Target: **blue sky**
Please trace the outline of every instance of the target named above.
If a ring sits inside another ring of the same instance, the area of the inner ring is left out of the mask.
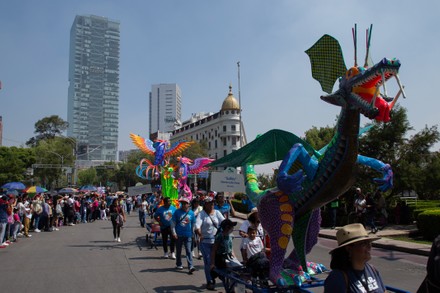
[[[276,128],[289,131],[301,136],[313,126],[321,127],[332,125],[340,109],[320,100],[321,90],[319,83],[311,77],[309,58],[304,52],[324,34],[329,34],[338,39],[343,49],[346,65],[353,66],[353,48],[351,32],[354,23],[358,24],[358,58],[363,60],[365,52],[364,34],[367,27],[373,23],[371,54],[375,63],[385,57],[400,59],[402,63],[400,74],[408,98],[399,103],[408,110],[409,121],[416,131],[438,123],[440,100],[435,89],[438,82],[440,63],[438,56],[440,47],[439,24],[440,1],[348,1],[287,1],[237,0],[211,1],[207,0],[141,1],[91,1],[19,0],[2,2],[0,9],[0,77],[3,87],[0,91],[0,113],[3,117],[3,146],[22,145],[33,135],[35,122],[47,116],[58,115],[67,121],[68,64],[70,28],[76,15],[89,14],[104,16],[121,23],[119,150],[134,149],[129,137],[130,132],[148,136],[148,94],[153,83],[177,83],[183,92],[183,120],[197,112],[217,112],[228,93],[228,85],[232,83],[234,95],[238,98],[237,77],[237,61],[240,61],[242,115],[248,142],[258,134]]]

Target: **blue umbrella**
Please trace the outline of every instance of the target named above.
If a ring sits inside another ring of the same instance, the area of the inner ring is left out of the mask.
[[[80,191],[89,192],[96,192],[97,190],[98,189],[94,186],[90,185],[84,185],[86,186],[82,186],[80,189]]]
[[[9,189],[14,189],[21,190],[26,188],[26,187],[23,183],[19,182],[10,182],[5,184],[0,188]]]

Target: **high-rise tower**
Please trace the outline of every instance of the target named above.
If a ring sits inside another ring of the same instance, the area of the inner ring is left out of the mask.
[[[119,77],[120,23],[104,17],[89,15],[76,16],[71,29],[70,38],[68,109],[68,117],[69,127],[66,135],[76,138],[78,146],[77,153],[77,160],[96,160],[115,161],[117,157],[119,102]]]
[[[159,132],[171,132],[174,130],[176,125],[180,125],[181,117],[181,90],[177,84],[157,84],[152,86],[149,99],[149,135]]]

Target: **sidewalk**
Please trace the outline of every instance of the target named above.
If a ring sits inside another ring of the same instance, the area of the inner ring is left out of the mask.
[[[384,229],[377,232],[376,235],[382,238],[372,243],[373,247],[376,247],[391,250],[404,252],[419,255],[428,256],[432,245],[424,244],[420,244],[411,242],[396,240],[387,237],[403,235],[408,235],[417,231],[416,225],[391,225],[384,228]],[[336,234],[338,227],[335,229],[325,228],[321,228],[319,233],[319,237],[325,238],[332,239],[336,240]],[[239,212],[235,212],[235,217],[243,219],[246,219],[247,215]]]

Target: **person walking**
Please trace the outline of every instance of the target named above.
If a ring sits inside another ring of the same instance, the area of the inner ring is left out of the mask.
[[[195,219],[194,212],[190,208],[190,202],[188,198],[184,197],[179,198],[180,208],[176,210],[173,214],[171,224],[172,235],[176,242],[176,269],[181,270],[183,269],[181,255],[183,245],[185,248],[186,258],[188,264],[189,274],[191,274],[196,270],[193,264],[193,260],[191,252],[191,248],[193,232],[195,224]]]
[[[221,191],[221,193],[219,192],[215,197],[216,200],[214,208],[217,210],[219,210],[221,212],[225,219],[230,217],[230,215],[233,215],[231,208],[231,205],[225,200],[224,195]]]
[[[365,228],[365,222],[366,208],[367,204],[366,201],[365,196],[362,192],[360,188],[356,188],[356,198],[354,204],[355,211],[356,213],[356,221],[357,223],[361,223]]]
[[[211,275],[211,254],[215,240],[215,236],[219,227],[221,222],[225,219],[221,212],[214,209],[214,203],[212,197],[209,196],[205,198],[203,205],[203,210],[199,214],[196,220],[196,232],[200,239],[200,246],[204,263],[204,271],[207,284],[206,288],[209,290],[215,290],[215,281]]]
[[[367,225],[369,225],[371,230],[371,233],[377,233],[378,229],[375,224],[376,212],[376,207],[375,202],[371,193],[367,193],[366,200],[366,215]]]
[[[324,293],[343,292],[360,292],[381,293],[386,292],[385,286],[377,269],[367,262],[371,259],[371,242],[381,238],[368,235],[363,225],[359,223],[344,225],[336,234],[338,247],[330,251],[331,257],[330,267],[332,270],[324,282]]]
[[[171,200],[166,196],[163,200],[163,205],[156,210],[154,217],[159,223],[162,237],[162,242],[164,253],[164,258],[176,259],[175,252],[175,240],[172,236],[171,229],[171,222],[172,216],[176,209],[175,207],[171,205]],[[168,239],[170,238],[170,255],[168,252]]]
[[[121,228],[126,219],[125,220],[125,215],[123,209],[120,204],[119,200],[117,198],[115,199],[114,199],[110,207],[110,215],[113,228],[113,234],[115,243],[116,242],[121,242],[120,234]]]

